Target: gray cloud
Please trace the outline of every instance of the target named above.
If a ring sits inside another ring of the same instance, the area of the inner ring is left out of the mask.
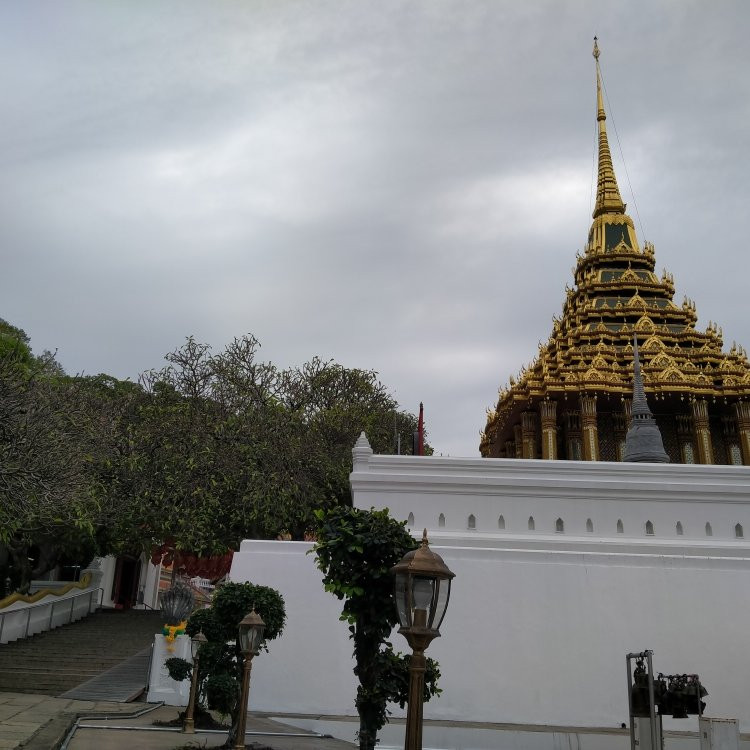
[[[260,337],[263,356],[282,365],[299,364],[316,354],[353,366],[376,369],[404,406],[413,410],[424,400],[433,444],[443,453],[475,455],[485,413],[503,382],[536,354],[538,341],[547,338],[590,223],[595,107],[591,36],[598,33],[611,115],[608,122],[620,185],[642,238],[655,242],[658,264],[674,272],[678,301],[686,293],[696,300],[702,326],[712,319],[724,326],[725,341],[750,344],[744,301],[746,279],[744,216],[748,202],[749,52],[744,33],[750,12],[744,2],[634,2],[610,7],[596,2],[274,2],[57,3],[7,4],[0,8],[0,84],[5,108],[0,127],[0,235],[3,260],[0,315],[28,330],[36,349],[55,348],[68,371],[108,372],[124,378],[156,365],[190,333],[218,348],[248,330]],[[643,229],[636,213],[615,135],[622,143]]]

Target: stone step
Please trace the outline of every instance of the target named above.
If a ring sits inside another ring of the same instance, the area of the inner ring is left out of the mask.
[[[0,645],[0,691],[59,695],[113,668],[152,645],[154,634],[162,632],[163,618],[159,612],[128,612],[100,611],[78,622],[22,640]]]

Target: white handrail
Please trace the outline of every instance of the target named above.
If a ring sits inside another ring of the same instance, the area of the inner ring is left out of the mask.
[[[91,589],[65,598],[41,602],[5,612],[0,611],[0,645],[1,643],[7,615],[27,614],[23,638],[28,637],[32,610],[43,607],[50,607],[50,613],[46,628],[42,628],[39,632],[44,632],[53,629],[53,618],[56,605],[70,603],[67,621],[57,623],[54,627],[72,623],[75,600],[84,597],[89,597],[88,614],[93,611],[93,596],[97,595],[97,606],[101,606],[103,598],[103,589],[100,587],[96,589]],[[22,636],[18,636],[12,640],[18,640]]]

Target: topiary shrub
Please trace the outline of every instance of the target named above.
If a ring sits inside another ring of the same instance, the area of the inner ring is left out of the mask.
[[[250,583],[225,583],[214,591],[211,607],[193,612],[188,621],[186,631],[190,637],[202,631],[208,642],[201,647],[199,654],[197,703],[231,717],[232,725],[225,747],[234,747],[239,715],[244,708],[239,705],[244,658],[236,641],[239,623],[254,607],[265,623],[264,639],[260,649],[267,651],[267,642],[273,640],[281,635],[285,621],[285,608],[283,598],[275,589]],[[165,662],[171,678],[176,680],[190,679],[192,663],[174,657]]]

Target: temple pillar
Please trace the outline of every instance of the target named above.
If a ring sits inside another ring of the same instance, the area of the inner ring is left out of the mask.
[[[521,425],[514,425],[514,438],[515,458],[523,458],[523,447],[522,430]]]
[[[589,461],[599,461],[599,447],[596,402],[596,396],[585,395],[580,397],[581,409],[581,418],[583,459]]]
[[[739,436],[739,442],[744,465],[750,465],[750,402],[740,401],[734,405],[735,414]]]
[[[537,416],[535,412],[530,411],[522,412],[522,458],[537,458],[536,449],[536,428]]]
[[[713,454],[709,423],[708,410],[708,405],[706,399],[697,399],[692,402],[693,427],[694,441],[697,447],[698,455],[698,463],[703,464],[713,464]]]
[[[554,460],[557,459],[557,438],[556,407],[557,405],[555,401],[543,401],[540,404],[542,443],[542,459]]]

